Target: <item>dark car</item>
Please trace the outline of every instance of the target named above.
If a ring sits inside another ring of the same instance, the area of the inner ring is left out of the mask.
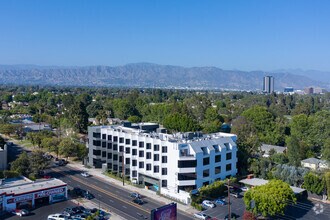
[[[234,214],[236,213],[231,213],[231,219],[236,219],[240,216],[236,214]],[[227,214],[224,219],[224,220],[228,220],[229,218],[229,214]]]
[[[79,213],[83,213],[86,209],[82,206],[75,206],[77,207],[73,207],[72,210],[74,212],[77,214]]]
[[[86,199],[90,200],[94,198],[95,198],[93,194],[92,194],[87,191],[88,192],[84,193],[83,197]]]
[[[74,187],[72,191],[75,195],[79,196],[83,196],[86,192],[86,191],[78,187]]]
[[[132,201],[137,204],[142,205],[144,204],[144,201],[142,199],[136,198]]]

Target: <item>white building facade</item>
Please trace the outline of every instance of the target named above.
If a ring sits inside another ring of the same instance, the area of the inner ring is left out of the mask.
[[[89,149],[88,164],[95,168],[102,168],[107,169],[115,173],[122,173],[122,167],[124,167],[125,175],[130,180],[153,188],[161,193],[178,199],[185,195],[186,199],[181,199],[183,202],[188,203],[189,191],[193,189],[197,189],[212,182],[236,175],[237,171],[236,165],[237,161],[237,156],[236,135],[223,133],[218,133],[203,135],[200,133],[192,133],[166,134],[164,129],[159,129],[158,124],[147,123],[143,124],[134,124],[126,123],[125,125],[89,127],[88,132],[88,136],[89,140],[88,145]]]

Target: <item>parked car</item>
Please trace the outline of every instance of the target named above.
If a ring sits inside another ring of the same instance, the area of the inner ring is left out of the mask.
[[[144,204],[144,201],[143,200],[139,198],[135,198],[134,200],[133,198],[133,202],[137,204],[142,205]]]
[[[216,205],[212,202],[208,200],[204,200],[202,203],[202,207],[203,206],[207,208],[214,208],[215,206]]]
[[[89,177],[90,176],[87,172],[83,172],[82,174],[81,172],[81,176],[85,177]]]
[[[18,216],[20,216],[20,217],[29,215],[30,213],[28,210],[24,209],[15,209],[12,213]]]
[[[240,188],[243,192],[246,192],[248,189],[249,188],[245,186]]]
[[[226,205],[226,203],[224,199],[219,198],[215,200],[215,204],[218,204],[222,206]]]
[[[137,193],[131,193],[130,196],[132,198],[141,198],[141,195]]]
[[[237,192],[230,192],[230,195],[236,198],[240,198],[240,194]]]
[[[202,212],[198,212],[200,213],[195,213],[194,216],[195,218],[204,220],[211,219],[211,217]]]
[[[236,214],[234,214],[236,213],[231,213],[231,219],[236,219],[240,216]],[[227,220],[229,219],[229,214],[227,214],[224,219]]]
[[[81,206],[75,206],[77,207],[73,207],[72,210],[74,213],[79,214],[77,213],[82,213],[86,210],[85,207]]]
[[[68,220],[69,218],[68,217],[63,215],[64,214],[51,214],[50,216],[49,214],[47,220]]]

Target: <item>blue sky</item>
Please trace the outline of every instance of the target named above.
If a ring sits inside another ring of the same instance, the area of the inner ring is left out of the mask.
[[[330,71],[330,0],[229,0],[225,1],[193,0],[158,0],[131,0],[104,1],[98,0],[83,1],[73,0],[0,0],[0,64],[72,65],[84,66],[89,65],[121,65],[129,63],[142,62],[188,66],[215,66],[225,69],[256,70],[269,70],[289,68],[316,69]]]

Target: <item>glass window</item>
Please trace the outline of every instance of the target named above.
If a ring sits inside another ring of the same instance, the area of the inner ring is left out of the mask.
[[[151,143],[146,143],[146,149],[151,149]]]
[[[162,153],[167,153],[167,146],[162,146]]]
[[[106,134],[102,134],[102,139],[106,140]]]
[[[130,154],[130,147],[126,147],[125,149],[125,153],[128,154]]]
[[[231,160],[232,158],[232,153],[230,152],[226,154],[226,160]]]
[[[112,135],[108,135],[108,141],[111,141],[112,139]]]
[[[221,155],[216,155],[215,158],[215,163],[220,162],[221,162]]]
[[[144,151],[139,151],[139,157],[144,157]]]
[[[119,138],[119,143],[124,143],[124,138],[122,137]]]
[[[113,149],[114,151],[118,151],[118,145],[117,144],[113,144]]]
[[[167,187],[167,180],[162,180],[162,187]]]
[[[137,177],[137,171],[133,170],[135,171],[132,171],[132,177]]]
[[[159,161],[159,154],[154,154],[154,161]]]
[[[203,171],[203,177],[209,177],[209,169],[207,169]]]
[[[209,165],[209,157],[205,157],[207,158],[203,158],[203,165]]]
[[[132,154],[133,156],[137,155],[137,149],[132,149]]]
[[[154,151],[159,151],[159,145],[154,145]]]
[[[154,166],[154,173],[159,173],[159,166],[155,165],[157,166]]]
[[[137,166],[137,160],[132,160],[132,166]]]
[[[151,164],[146,164],[146,170],[150,171],[151,169]]]
[[[132,140],[132,146],[137,146],[137,140]]]
[[[93,137],[96,138],[100,138],[101,136],[101,134],[96,132],[93,132]]]
[[[130,143],[130,139],[126,139],[125,142],[125,144],[129,145]]]
[[[221,173],[221,166],[217,166],[216,168],[215,166],[215,174],[217,174]]]
[[[197,165],[197,160],[186,160],[182,161],[178,161],[178,168],[183,168],[192,167],[196,167]]]
[[[111,159],[112,159],[112,153],[108,153],[108,157],[106,158]]]
[[[232,168],[231,164],[227,164],[226,167],[226,171],[230,171]]]
[[[107,146],[108,144],[107,149],[112,149],[112,143],[108,143]]]
[[[167,156],[162,156],[162,163],[167,163]]]
[[[139,142],[139,148],[143,148],[144,146],[144,142]]]
[[[130,158],[125,158],[125,164],[129,165],[130,163]]]
[[[139,162],[139,168],[144,168],[144,162]]]
[[[146,159],[151,159],[151,152],[147,152],[146,155]]]
[[[118,137],[117,136],[113,136],[113,141],[116,142],[118,141]]]
[[[162,175],[167,175],[167,168],[162,168]]]

